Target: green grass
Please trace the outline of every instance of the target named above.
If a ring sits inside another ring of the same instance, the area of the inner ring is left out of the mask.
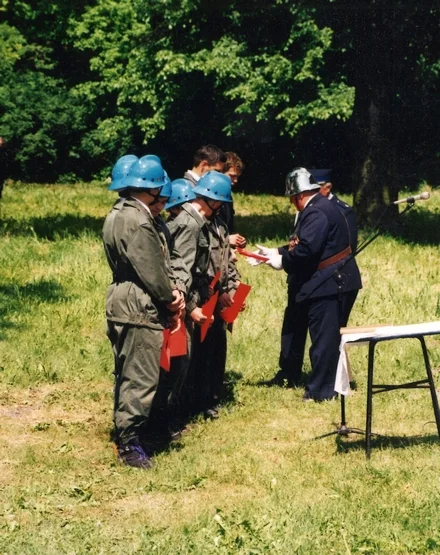
[[[440,553],[440,510],[439,448],[428,390],[401,390],[374,397],[373,430],[389,437],[375,440],[371,461],[365,459],[363,437],[313,439],[334,429],[340,418],[338,402],[317,404],[300,402],[303,391],[260,387],[258,381],[271,377],[277,368],[280,329],[286,297],[285,275],[265,267],[252,268],[239,259],[243,280],[253,285],[246,312],[241,315],[229,340],[225,405],[217,422],[195,421],[181,443],[158,455],[155,470],[142,472],[117,465],[110,441],[112,401],[112,355],[105,333],[104,300],[110,276],[100,243],[101,226],[114,198],[102,185],[44,186],[15,184],[7,187],[1,209],[0,321],[0,553],[52,554],[113,553],[207,554]],[[401,227],[379,238],[358,257],[364,284],[352,314],[351,325],[382,323],[400,324],[440,320],[440,195],[434,194],[428,203],[421,203],[403,218]],[[276,245],[286,241],[293,217],[285,197],[236,195],[237,229],[253,243]],[[380,344],[377,349],[376,375],[386,381],[407,381],[424,378],[420,347],[411,339]],[[358,388],[347,400],[348,423],[355,427],[365,428],[367,347],[352,347],[350,356]],[[440,337],[427,338],[433,368],[440,367]]]

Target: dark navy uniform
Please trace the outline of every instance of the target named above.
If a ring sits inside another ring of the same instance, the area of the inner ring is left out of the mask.
[[[350,236],[346,220],[340,209],[325,197],[318,193],[309,202],[302,213],[296,229],[297,243],[291,251],[281,247],[283,268],[288,273],[288,304],[285,311],[282,334],[282,346],[280,358],[281,370],[285,372],[290,382],[297,383],[301,375],[306,337],[309,329],[312,343],[310,350],[312,373],[306,388],[306,396],[319,400],[332,398],[334,394],[334,383],[339,352],[341,316],[341,300],[345,294],[361,289],[361,279],[355,260],[346,257],[318,270],[320,263],[343,252],[350,245]]]
[[[353,254],[356,253],[358,242],[358,237],[357,222],[355,213],[351,206],[338,198],[336,195],[332,195],[328,199],[335,204],[341,212],[346,220],[350,236],[350,245]],[[358,293],[358,289],[353,289],[349,287],[350,291],[345,292],[341,299],[341,326],[347,326],[350,314]]]

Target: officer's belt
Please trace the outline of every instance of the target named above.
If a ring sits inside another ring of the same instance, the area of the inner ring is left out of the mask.
[[[317,269],[321,270],[335,263],[340,261],[350,254],[352,253],[351,247],[349,245],[347,248],[332,256],[320,262]]]

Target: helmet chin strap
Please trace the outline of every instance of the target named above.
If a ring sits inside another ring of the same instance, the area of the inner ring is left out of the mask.
[[[212,202],[216,202],[218,201],[214,201],[205,197],[205,201],[210,210],[211,210],[211,215],[207,217],[209,219],[213,218],[219,213],[221,206],[215,209],[214,209],[211,204]]]
[[[159,202],[160,195],[162,188],[163,187],[160,187],[158,192],[156,195],[152,195],[149,191],[148,194],[153,197],[153,201],[150,203],[148,203],[148,206],[153,206]]]

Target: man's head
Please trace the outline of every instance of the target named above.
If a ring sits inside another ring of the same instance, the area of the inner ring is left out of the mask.
[[[161,190],[169,181],[168,176],[162,166],[159,159],[153,155],[147,155],[133,163],[129,170],[128,174],[121,182],[121,187],[129,189],[130,195],[140,200],[149,206],[158,202]]]
[[[181,206],[185,203],[195,199],[196,197],[193,186],[191,184],[188,180],[181,178],[173,180],[171,184],[171,194],[166,205],[165,204],[165,209],[176,215],[181,211]]]
[[[292,170],[286,177],[286,190],[285,192],[286,196],[290,196],[290,202],[294,205],[297,210],[302,211],[304,208],[309,197],[314,195],[320,191],[320,186],[312,175],[305,168],[297,167]]]
[[[236,184],[244,169],[244,164],[240,158],[236,154],[232,152],[225,152],[226,160],[223,171],[224,174],[229,176],[231,180],[232,185]]]
[[[216,171],[223,172],[224,166],[226,159],[225,153],[215,145],[208,144],[198,149],[193,158],[193,166],[192,171],[200,176],[204,175],[206,172],[214,170]]]
[[[324,196],[328,197],[330,195],[332,187],[331,178],[332,169],[310,169],[309,171],[316,181],[320,186],[320,193]]]
[[[213,217],[219,210],[224,202],[232,203],[231,188],[231,181],[229,177],[217,171],[209,171],[201,177],[197,185],[193,190],[197,198],[196,200],[201,200],[207,208],[207,217]]]
[[[170,178],[164,182],[165,183],[161,189],[159,194],[153,202],[148,205],[153,216],[153,217],[157,217],[161,212],[163,210],[171,195],[172,188]],[[164,169],[167,178],[168,177],[165,171]]]

